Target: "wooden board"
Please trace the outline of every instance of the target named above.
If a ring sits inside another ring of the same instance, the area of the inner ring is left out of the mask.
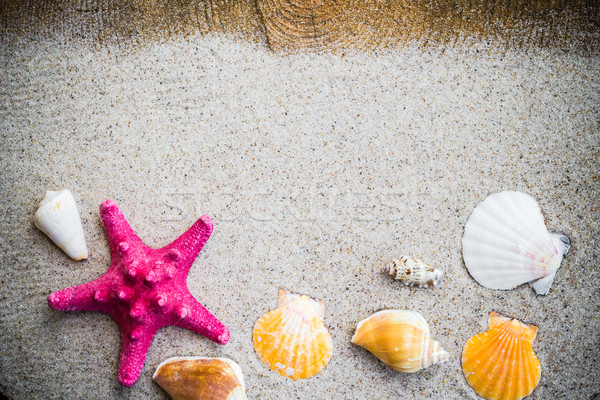
[[[600,0],[514,0],[474,2],[470,0],[341,0],[227,0],[223,1],[193,0],[160,1],[156,0],[81,0],[43,1],[3,0],[0,4],[0,34],[3,41],[22,34],[63,35],[67,38],[83,38],[101,42],[110,41],[139,43],[148,40],[160,40],[171,36],[214,33],[227,34],[264,45],[277,52],[292,52],[305,49],[341,52],[354,49],[370,51],[414,43],[449,46],[468,45],[473,39],[483,39],[495,44],[510,46],[533,46],[557,48],[566,51],[597,51],[600,28]]]

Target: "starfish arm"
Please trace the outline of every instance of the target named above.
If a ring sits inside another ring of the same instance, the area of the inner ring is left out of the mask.
[[[94,297],[102,293],[98,291],[99,285],[98,280],[51,293],[48,297],[48,304],[50,308],[63,311],[99,311],[99,303]]]
[[[171,324],[185,328],[204,336],[220,344],[226,344],[230,336],[229,330],[194,298],[187,289],[186,280],[189,269],[213,231],[213,223],[207,215],[202,216],[182,235],[167,247],[155,250],[144,245],[134,232],[114,201],[109,199],[100,205],[100,213],[111,251],[112,263],[105,275],[91,282],[52,293],[48,297],[48,303],[51,308],[58,310],[100,311],[110,315],[119,325],[121,332],[121,348],[119,370],[119,382],[125,386],[132,386],[141,373],[153,336],[160,327]]]
[[[194,302],[177,310],[178,316],[180,319],[174,325],[188,329],[209,339],[219,344],[223,345],[227,343],[230,337],[230,333],[227,327],[223,324],[204,307],[201,304],[194,300]]]
[[[118,377],[121,384],[128,387],[132,386],[137,380],[140,374],[144,364],[149,347],[155,334],[158,329],[153,326],[140,326],[136,327],[128,326],[125,328],[121,324],[121,344],[120,359]]]
[[[213,230],[213,223],[209,216],[203,215],[183,234],[168,246],[165,249],[171,253],[176,260],[181,260],[181,265],[180,270],[187,272],[203,247],[209,238]]]
[[[121,243],[127,243],[127,247],[120,250],[125,251],[132,246],[139,247],[141,246],[146,247],[143,243],[137,236],[120,210],[116,203],[113,200],[109,199],[100,204],[100,215],[105,229],[111,252],[111,256],[114,261],[121,254],[119,253]]]

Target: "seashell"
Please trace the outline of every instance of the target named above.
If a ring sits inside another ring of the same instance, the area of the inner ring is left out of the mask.
[[[255,350],[261,360],[272,370],[277,371],[280,375],[295,379],[311,377],[323,369],[330,359],[332,354],[332,339],[327,329],[322,323],[324,307],[322,303],[307,296],[291,293],[280,289],[279,296],[279,304],[277,308],[260,317],[253,328],[253,339]]]
[[[174,357],[166,360],[159,365],[152,378],[175,400],[201,399],[206,400],[242,400],[246,399],[244,380],[240,366],[232,360],[223,358],[189,357]]]
[[[466,225],[462,241],[465,264],[469,272],[478,283],[492,289],[512,289],[524,283],[529,283],[538,294],[547,294],[564,255],[570,249],[570,241],[565,235],[551,234],[547,231],[541,209],[535,200],[527,194],[510,191],[503,191],[489,196],[475,208]]]
[[[376,313],[359,323],[351,342],[366,349],[391,368],[401,372],[412,373],[449,359],[449,354],[441,348],[438,342],[431,339],[429,326],[420,313],[407,310],[385,310]]]
[[[72,258],[76,260],[88,259],[88,251],[83,229],[76,203],[70,191],[66,189],[61,191],[47,191],[44,198],[34,216],[34,222],[37,228],[43,231],[57,245]]]
[[[532,393],[538,384],[541,376],[541,364],[532,349],[532,344],[538,328],[507,317],[491,311],[489,318],[489,330],[472,337],[464,346],[462,357],[462,368],[468,383],[479,395],[489,400],[518,400]]]
[[[419,259],[404,255],[397,259],[395,259],[383,267],[383,271],[388,273],[408,286],[415,286],[424,287],[435,286],[443,274],[441,271],[432,268],[428,266]]]

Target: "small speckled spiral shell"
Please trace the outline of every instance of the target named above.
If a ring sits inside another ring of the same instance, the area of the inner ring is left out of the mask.
[[[383,267],[383,270],[391,275],[397,280],[399,280],[409,286],[415,286],[424,287],[435,286],[438,282],[442,275],[441,271],[432,268],[428,266],[420,260],[409,256],[404,255],[397,259],[395,259]]]

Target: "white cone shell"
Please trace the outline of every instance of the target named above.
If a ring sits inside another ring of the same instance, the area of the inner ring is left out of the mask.
[[[556,247],[551,235],[546,228],[543,215],[537,202],[527,194],[511,191],[503,191],[489,196],[475,208],[466,225],[462,241],[465,264],[473,278],[483,286],[493,289],[511,289],[524,283],[531,282],[537,293],[546,294],[568,248],[568,244]],[[569,242],[564,236],[565,243]]]
[[[34,217],[34,222],[37,227],[50,237],[52,241],[56,244],[72,258],[76,260],[88,259],[88,251],[83,229],[76,203],[70,191],[66,189],[61,191],[47,191]]]

